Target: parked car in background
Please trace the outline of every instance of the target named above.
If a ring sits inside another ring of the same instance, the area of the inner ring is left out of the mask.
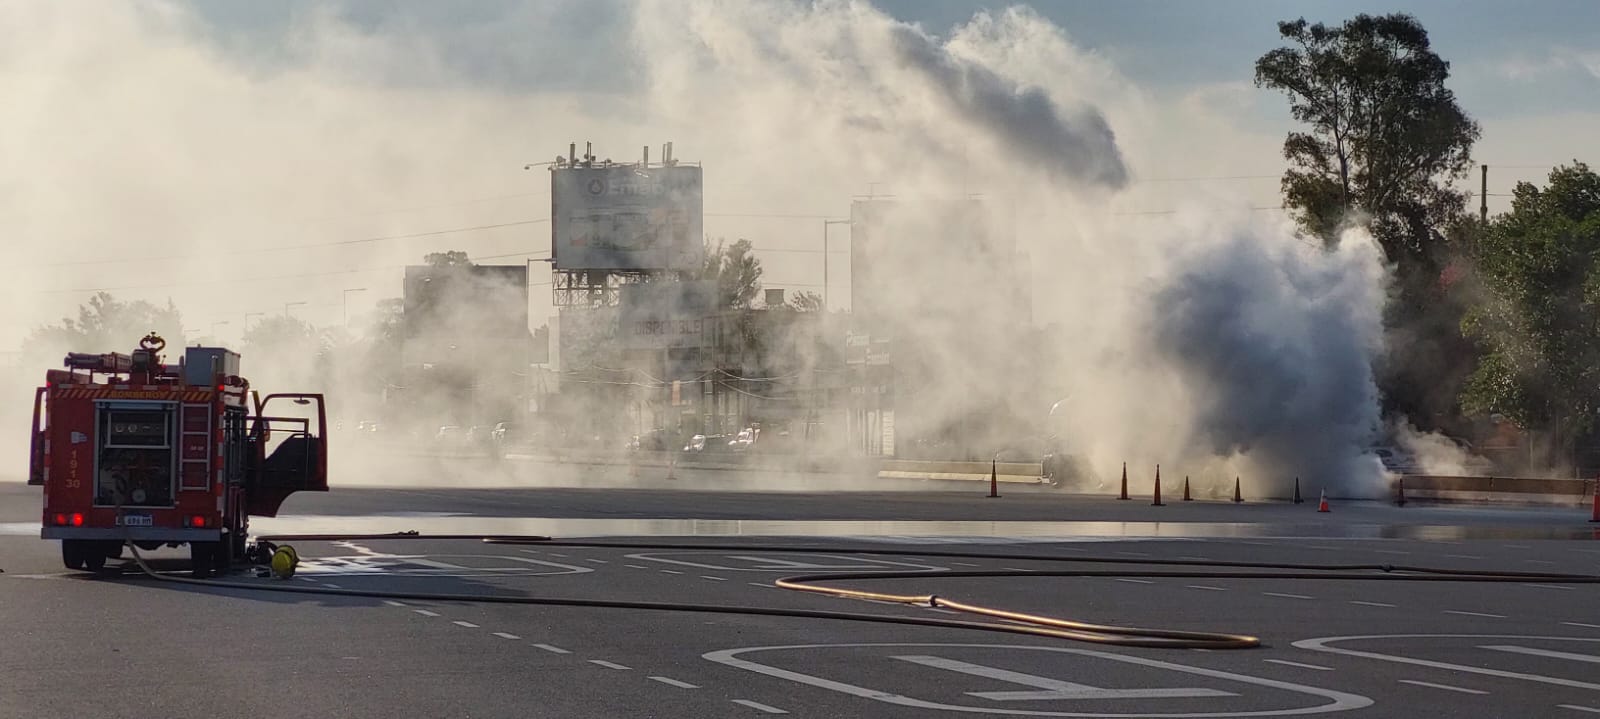
[[[1414,456],[1404,450],[1397,447],[1374,447],[1373,452],[1380,460],[1388,472],[1399,474],[1415,474],[1421,470]]]

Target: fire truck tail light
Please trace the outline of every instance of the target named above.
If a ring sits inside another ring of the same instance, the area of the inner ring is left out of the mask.
[[[58,526],[64,526],[68,523],[68,519],[66,513],[56,513],[53,518],[54,520],[54,524]]]
[[[207,526],[207,518],[203,515],[194,515],[185,518],[185,527],[204,528]]]
[[[70,518],[72,527],[82,527],[84,523],[84,517],[82,513],[72,513]]]

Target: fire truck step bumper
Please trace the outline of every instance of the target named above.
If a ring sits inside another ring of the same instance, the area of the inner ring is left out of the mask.
[[[40,536],[44,539],[92,540],[124,540],[160,542],[194,542],[219,541],[223,535],[219,530],[200,528],[191,529],[177,528],[147,527],[94,528],[88,527],[52,527],[43,527]]]

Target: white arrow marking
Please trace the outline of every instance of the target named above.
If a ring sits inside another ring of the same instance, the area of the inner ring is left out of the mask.
[[[995,701],[1034,701],[1064,699],[1126,699],[1237,696],[1231,693],[1212,689],[1195,688],[1109,689],[1069,682],[933,656],[919,655],[901,655],[892,658],[911,663],[1038,688],[1045,691],[965,692],[969,695]]]

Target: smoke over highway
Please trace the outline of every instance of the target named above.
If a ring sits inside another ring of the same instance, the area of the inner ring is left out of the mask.
[[[373,287],[352,310],[363,318],[375,300],[398,295],[399,268],[431,250],[463,249],[476,258],[538,250],[548,228],[524,225],[467,235],[344,243],[432,229],[529,221],[547,215],[546,176],[521,170],[578,140],[595,139],[630,161],[639,145],[672,138],[680,154],[705,161],[707,233],[798,253],[763,255],[769,284],[816,286],[815,222],[782,222],[784,215],[842,216],[846,199],[872,191],[892,195],[916,263],[878,273],[885,321],[931,347],[921,369],[947,390],[922,408],[927,426],[1002,409],[1039,425],[982,439],[996,451],[1032,444],[1057,399],[1068,447],[1104,479],[1128,461],[1220,484],[1239,474],[1252,492],[1283,494],[1295,475],[1346,493],[1369,492],[1378,469],[1362,452],[1378,428],[1370,362],[1377,356],[1384,273],[1377,252],[1360,236],[1327,253],[1299,242],[1280,214],[1251,212],[1248,199],[1209,185],[1171,192],[1140,183],[1141,176],[1231,174],[1236,148],[1260,141],[1216,115],[1134,85],[1104,58],[1078,48],[1067,33],[1026,8],[984,13],[940,35],[856,2],[539,3],[487,18],[431,6],[401,6],[383,23],[326,10],[285,11],[280,24],[239,34],[185,7],[156,2],[125,5],[14,5],[0,11],[0,80],[27,111],[0,116],[0,136],[16,138],[0,207],[33,242],[7,273],[4,324],[13,335],[71,312],[89,287],[178,304],[198,324],[233,318],[308,299],[300,313],[321,326],[336,324],[341,289]],[[312,363],[302,369],[363,404],[383,394],[362,382],[362,359],[331,373]],[[1005,288],[1027,300],[1006,322],[972,322],[970,309]],[[130,258],[122,265],[50,266],[50,247],[69,245],[79,257]],[[944,222],[952,202],[972,198],[988,208],[982,220]],[[970,279],[983,266],[1017,271],[1009,289]],[[848,269],[836,260],[832,305],[850,308]],[[1022,371],[1040,380],[1017,388]],[[45,368],[28,366],[26,385]]]

